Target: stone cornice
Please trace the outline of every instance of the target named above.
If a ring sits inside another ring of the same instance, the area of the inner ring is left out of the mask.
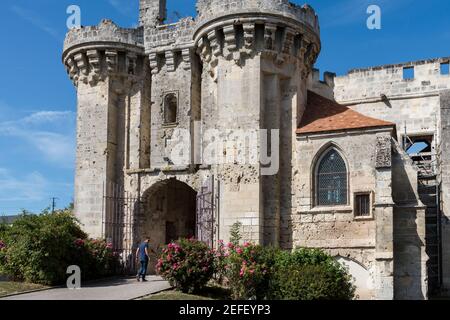
[[[321,45],[319,36],[310,30],[298,20],[288,24],[285,18],[275,17],[268,15],[263,15],[254,17],[245,15],[235,19],[224,18],[205,25],[194,36],[194,41],[196,45],[196,51],[202,60],[206,70],[214,79],[217,75],[216,68],[220,56],[227,60],[234,60],[237,65],[243,65],[246,59],[260,53],[264,58],[273,60],[278,66],[286,62],[291,63],[297,61],[302,78],[306,78],[311,71],[320,51]]]

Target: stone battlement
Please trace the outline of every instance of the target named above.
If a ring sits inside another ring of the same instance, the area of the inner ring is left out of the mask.
[[[320,33],[319,22],[318,17],[312,7],[308,5],[299,6],[290,2],[287,0],[206,0],[197,0],[197,6],[198,16],[197,20],[199,25],[212,20],[236,14],[258,13],[262,13],[265,15],[272,14],[281,16],[302,22],[309,27],[316,33]]]
[[[104,19],[96,26],[90,26],[72,29],[67,33],[64,44],[64,52],[79,45],[84,45],[90,43],[103,42],[128,44],[135,46],[143,46],[144,40],[143,28],[131,29],[125,28],[121,28],[112,21],[110,20]]]
[[[347,75],[341,76],[335,78],[335,96],[337,101],[346,104],[354,104],[362,102],[375,102],[387,98],[391,99],[424,95],[437,94],[442,90],[450,89],[450,76],[446,74],[441,74],[441,65],[449,62],[449,58],[434,59],[388,65],[378,66],[367,68],[350,70]],[[404,76],[407,71],[411,73],[408,77]]]
[[[195,23],[194,19],[192,17],[188,17],[182,19],[176,23],[170,24],[160,25],[153,27],[149,27],[145,29],[145,46],[147,52],[156,51],[164,51],[170,47],[177,47],[179,48],[188,46],[192,46],[192,36]]]

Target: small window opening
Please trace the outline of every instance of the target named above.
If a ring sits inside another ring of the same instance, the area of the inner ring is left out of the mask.
[[[171,94],[167,94],[164,100],[164,120],[165,124],[172,124],[177,122],[178,101],[177,96],[175,93],[169,93]]]
[[[406,80],[413,80],[415,77],[415,72],[414,67],[407,67],[403,68],[403,79]]]
[[[354,209],[356,218],[357,217],[370,217],[371,215],[371,208],[370,193],[365,193],[367,194],[359,194],[355,195],[355,207]]]

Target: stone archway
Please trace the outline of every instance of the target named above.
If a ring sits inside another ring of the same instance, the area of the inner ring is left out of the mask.
[[[151,241],[150,245],[153,249],[157,249],[175,240],[182,238],[186,238],[195,236],[196,226],[196,191],[186,184],[176,179],[169,179],[157,183],[148,189],[144,194],[142,198],[143,206],[143,211],[141,215],[141,220],[137,229],[141,239],[145,237],[150,237]],[[150,261],[149,272],[154,272],[154,261]]]
[[[335,258],[339,263],[345,267],[354,279],[354,284],[356,287],[356,291],[355,293],[359,300],[369,300],[373,299],[374,291],[373,293],[374,287],[373,279],[369,271],[363,266],[357,262],[355,260],[339,256]]]

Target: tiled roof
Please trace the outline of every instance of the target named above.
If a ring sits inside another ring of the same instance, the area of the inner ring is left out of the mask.
[[[352,130],[377,127],[395,127],[394,123],[372,118],[355,111],[348,107],[341,105],[336,102],[323,97],[313,92],[308,91],[308,99],[306,108],[300,125],[297,130],[297,134],[301,134],[327,132],[346,130]]]

